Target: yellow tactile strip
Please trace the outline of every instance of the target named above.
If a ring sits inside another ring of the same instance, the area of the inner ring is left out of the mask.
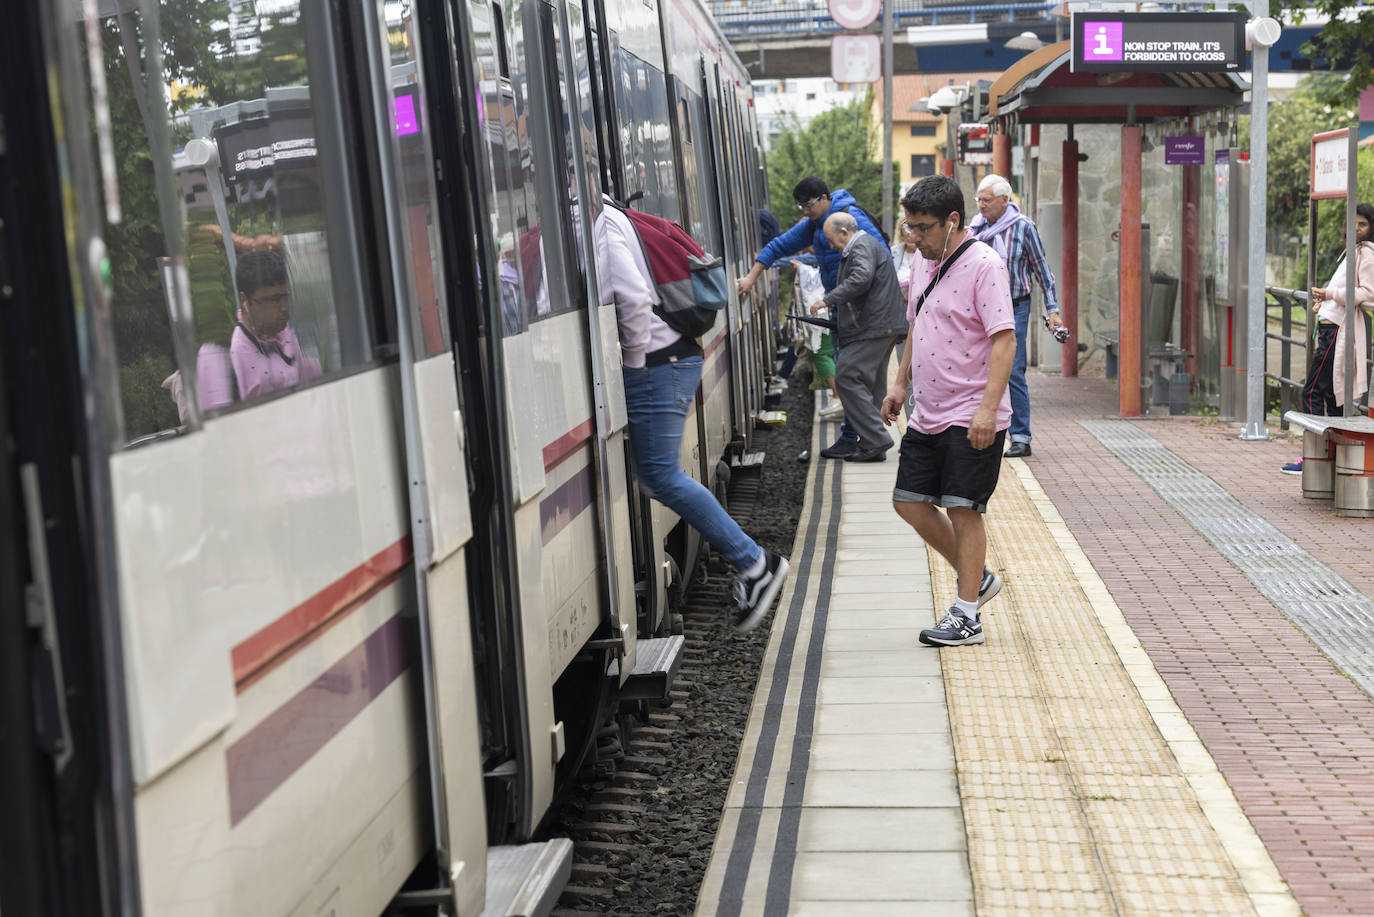
[[[987,643],[941,652],[978,915],[1083,914],[1294,915],[1300,912],[1224,783],[1176,707],[1071,534],[1022,462],[1007,462],[987,517],[990,563],[1007,582],[1002,593],[983,609]],[[931,571],[937,616],[953,602],[954,577],[947,563],[932,554]]]

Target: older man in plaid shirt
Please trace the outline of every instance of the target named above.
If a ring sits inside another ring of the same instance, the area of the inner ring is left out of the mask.
[[[1047,323],[1053,332],[1062,329],[1053,273],[1047,261],[1042,241],[1034,222],[1022,214],[1018,206],[1010,201],[1011,187],[1005,178],[991,173],[979,185],[977,200],[979,214],[968,226],[979,239],[992,247],[1008,266],[1015,322],[1016,350],[1009,386],[1012,411],[1007,457],[1026,457],[1031,455],[1030,406],[1025,372],[1027,360],[1026,353],[1032,274],[1039,283],[1044,293]]]

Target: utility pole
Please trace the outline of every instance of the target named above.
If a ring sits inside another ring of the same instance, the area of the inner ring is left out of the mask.
[[[1267,164],[1267,92],[1269,48],[1279,37],[1280,27],[1276,21],[1267,18],[1267,4],[1262,0],[1250,0],[1251,19],[1246,28],[1252,54],[1250,149],[1248,259],[1248,295],[1246,423],[1239,439],[1249,441],[1263,441],[1271,439],[1265,424],[1265,338],[1267,319],[1265,304],[1265,280]]]
[[[892,172],[893,90],[893,34],[896,11],[894,0],[886,0],[883,17],[882,51],[883,57],[883,124],[882,163],[882,222],[881,231],[885,234],[890,232],[893,225]]]

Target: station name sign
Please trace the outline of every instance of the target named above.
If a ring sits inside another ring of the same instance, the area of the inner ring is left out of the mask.
[[[1194,72],[1205,71],[1236,72],[1244,69],[1246,62],[1244,31],[1246,14],[1239,12],[1197,13],[1124,13],[1092,10],[1074,12],[1072,19],[1072,71],[1077,72]]]

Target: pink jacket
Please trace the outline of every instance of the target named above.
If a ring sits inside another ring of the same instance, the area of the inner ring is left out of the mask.
[[[1358,244],[1356,252],[1356,283],[1355,298],[1357,307],[1374,312],[1374,243],[1363,242]],[[1367,351],[1367,337],[1364,322],[1357,309],[1354,324],[1355,373],[1352,395],[1357,401],[1368,389],[1365,355]],[[1344,406],[1345,362],[1345,343],[1346,327],[1342,321],[1335,343],[1335,356],[1333,364],[1333,386],[1337,404]],[[1345,271],[1338,271],[1327,288],[1329,299],[1343,310],[1346,304],[1346,286]]]

